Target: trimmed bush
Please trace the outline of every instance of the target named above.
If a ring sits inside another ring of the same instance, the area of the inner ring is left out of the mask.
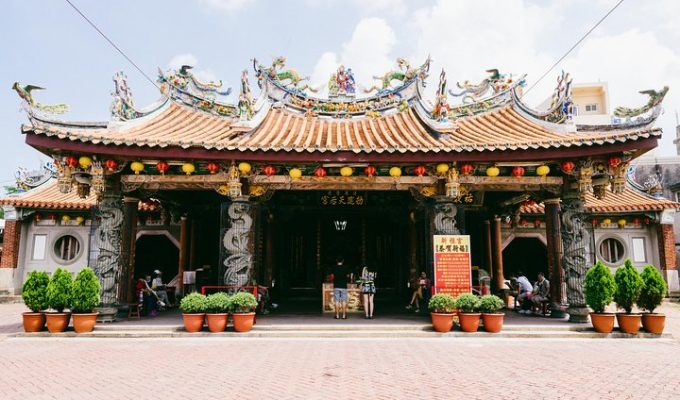
[[[460,312],[467,313],[473,313],[478,311],[480,302],[479,297],[471,293],[464,293],[456,297],[454,302],[455,306]]]
[[[182,313],[189,314],[202,314],[206,312],[206,297],[199,293],[191,293],[181,299],[180,304],[180,309]]]
[[[588,270],[584,282],[584,291],[586,304],[596,313],[603,313],[606,307],[612,302],[617,286],[609,268],[599,261]]]
[[[445,294],[436,294],[431,297],[428,304],[428,308],[431,312],[436,313],[452,313],[455,309],[455,302],[452,296]]]
[[[22,298],[26,306],[33,312],[39,312],[48,308],[49,304],[47,294],[47,289],[50,279],[47,273],[43,271],[31,271],[28,276],[22,287]]]
[[[633,305],[635,304],[638,299],[644,283],[642,279],[629,258],[625,262],[623,266],[618,268],[615,275],[615,281],[617,288],[614,296],[614,300],[617,304],[618,307],[624,309],[626,313],[631,313]]]
[[[73,280],[70,273],[66,270],[58,267],[57,270],[53,273],[47,288],[47,294],[49,307],[60,313],[62,313],[66,307],[70,305]]]
[[[255,311],[258,304],[257,300],[253,294],[249,292],[239,292],[230,297],[231,304],[230,308],[233,313],[249,313]]]
[[[230,309],[231,301],[231,296],[228,294],[223,292],[219,292],[206,296],[206,312],[211,314],[224,313],[228,313]]]
[[[647,265],[641,274],[641,278],[643,282],[643,286],[636,304],[641,308],[646,310],[651,313],[661,304],[667,292],[667,288],[666,283],[659,271],[653,265]]]
[[[91,268],[85,266],[77,275],[74,281],[73,280],[70,308],[73,313],[91,313],[95,307],[99,305],[100,301],[100,296],[101,286],[99,280]]]
[[[483,313],[497,313],[503,308],[505,304],[501,298],[495,295],[483,295],[479,300],[479,304],[478,309]]]

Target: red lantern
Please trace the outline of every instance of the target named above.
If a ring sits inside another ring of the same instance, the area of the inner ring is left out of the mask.
[[[512,169],[512,175],[516,177],[520,177],[524,175],[525,171],[525,169],[524,168],[520,166],[517,166]]]
[[[52,221],[56,220],[56,215],[51,213],[47,215],[48,220]]]
[[[519,225],[522,226],[526,225],[527,223],[527,221],[523,219],[519,221]]]
[[[169,170],[169,165],[167,162],[163,161],[159,161],[156,165],[157,170],[163,175]]]
[[[314,175],[317,177],[321,178],[326,176],[327,174],[327,172],[323,167],[319,166],[314,171]]]
[[[635,218],[632,220],[633,224],[638,225],[640,224],[640,218],[636,218],[638,217]]]
[[[536,228],[540,228],[542,221],[540,219],[536,219],[534,222],[535,229]]]
[[[37,222],[40,222],[42,218],[41,214],[40,213],[36,213],[34,216],[34,220]]]
[[[220,168],[218,164],[213,162],[209,162],[206,166],[206,169],[212,174],[214,174],[220,170]]]
[[[593,226],[597,226],[599,221],[598,220],[597,218],[593,218],[592,220],[592,224]]]
[[[109,171],[111,171],[115,170],[118,166],[118,162],[112,159],[106,159],[104,163],[105,168]]]
[[[466,175],[471,174],[474,170],[474,166],[470,164],[463,164],[460,168],[460,172],[464,175]]]
[[[427,170],[426,166],[420,165],[414,169],[415,174],[420,177],[424,176],[426,174]]]
[[[76,167],[78,164],[78,159],[72,156],[67,156],[64,161],[66,165],[72,168]]]
[[[270,176],[275,175],[277,171],[276,167],[275,167],[271,165],[268,165],[263,168],[263,171],[265,175]]]
[[[644,221],[645,225],[650,225],[651,223],[651,219],[648,217],[647,217],[643,219],[645,220]]]
[[[575,168],[575,164],[573,162],[569,161],[565,161],[561,163],[561,168],[565,173],[569,173]]]
[[[377,171],[375,167],[370,165],[364,168],[364,172],[367,176],[371,177],[375,175],[376,175]]]
[[[617,167],[622,161],[620,157],[610,157],[608,161],[609,166],[613,167]]]

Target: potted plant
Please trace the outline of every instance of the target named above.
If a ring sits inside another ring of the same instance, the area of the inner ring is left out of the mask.
[[[619,267],[615,274],[615,281],[617,288],[614,296],[614,300],[619,308],[624,309],[625,313],[617,313],[616,316],[621,331],[632,334],[637,334],[639,330],[641,321],[641,314],[632,314],[632,309],[639,297],[641,291],[644,284],[642,279],[630,260],[628,258],[622,267]]]
[[[200,332],[203,327],[206,309],[206,297],[199,293],[191,293],[180,300],[180,309],[182,313],[185,330],[190,333]]]
[[[614,313],[606,313],[604,309],[612,302],[616,289],[616,284],[609,268],[599,261],[588,270],[584,282],[584,292],[586,304],[594,311],[590,315],[592,325],[596,332],[603,333],[611,333],[613,330],[615,317]]]
[[[58,267],[54,273],[53,273],[47,288],[47,294],[49,307],[55,311],[46,314],[46,319],[48,331],[52,333],[64,332],[68,326],[71,314],[64,312],[64,309],[69,306],[71,297],[72,281],[71,274],[66,270]]]
[[[45,326],[45,315],[42,311],[49,307],[47,295],[47,288],[50,279],[47,273],[42,271],[31,271],[28,276],[22,287],[22,296],[24,303],[31,311],[22,313],[23,325],[25,332],[40,332]]]
[[[660,313],[654,313],[654,311],[662,302],[667,292],[667,287],[665,281],[657,268],[651,265],[646,265],[641,275],[643,286],[636,304],[641,308],[648,311],[642,315],[642,324],[645,331],[655,334],[662,334],[665,326],[665,315]]]
[[[251,330],[254,322],[255,312],[258,303],[254,295],[249,292],[239,292],[230,297],[231,306],[231,310],[233,314],[234,326],[235,331],[240,332],[247,332]]]
[[[449,332],[453,325],[453,319],[455,315],[455,306],[454,299],[449,294],[436,294],[429,299],[428,308],[430,310],[433,327],[436,332]]]
[[[215,333],[222,332],[226,329],[228,313],[230,308],[230,297],[227,293],[219,292],[206,296],[206,318],[209,331]]]
[[[77,275],[73,283],[72,287],[70,308],[72,313],[73,322],[73,326],[76,333],[87,333],[93,330],[97,320],[98,313],[93,311],[96,306],[100,304],[100,294],[101,286],[99,280],[91,268],[85,266]]]
[[[471,293],[464,293],[455,298],[455,306],[458,310],[458,319],[462,331],[467,332],[475,332],[478,330],[480,321],[481,313],[478,312],[479,308],[479,298],[475,295]]]
[[[493,295],[483,295],[479,301],[479,309],[482,314],[482,319],[485,331],[492,333],[499,333],[502,329],[505,314],[499,312],[504,306],[504,302],[500,297]]]

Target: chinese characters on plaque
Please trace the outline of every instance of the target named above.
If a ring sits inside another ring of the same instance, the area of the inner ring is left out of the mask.
[[[366,200],[363,194],[325,194],[320,197],[320,201],[321,205],[328,206],[362,206],[366,204]]]
[[[472,281],[471,274],[470,235],[434,235],[434,285],[437,293],[446,293],[455,297],[462,293],[470,293]]]

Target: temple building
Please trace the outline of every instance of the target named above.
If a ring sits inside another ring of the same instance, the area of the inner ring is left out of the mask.
[[[424,98],[431,60],[415,66],[402,58],[369,89],[360,90],[349,67],[340,66],[328,81],[328,98],[315,97],[316,89],[278,57],[268,66],[252,61],[260,93],[252,94],[248,71],[243,72],[237,102],[223,100],[231,92],[218,82],[200,82],[186,65],[176,71],[159,72],[160,101],[145,109],[136,108],[124,74],[117,73],[109,122],[67,122],[56,117],[66,106],[41,104],[33,97],[35,86],[14,84],[26,107],[29,122],[20,127],[28,145],[54,159],[54,170],[24,193],[0,200],[5,209],[6,224],[0,284],[16,290],[29,270],[92,265],[103,284],[103,303],[113,307],[129,303],[135,278],[160,267],[171,277],[200,269],[199,284],[220,285],[275,284],[280,297],[321,299],[321,285],[337,257],[342,257],[352,269],[368,264],[378,272],[381,293],[398,301],[408,292],[407,283],[421,271],[432,273],[434,234],[470,234],[473,265],[491,277],[493,291],[501,288],[506,278],[522,269],[529,274],[545,271],[552,284],[551,305],[553,316],[568,314],[576,322],[587,317],[582,285],[586,270],[598,259],[614,268],[630,257],[638,267],[650,263],[661,269],[672,291],[679,288],[672,220],[678,203],[658,197],[633,181],[629,169],[631,161],[656,147],[662,131],[653,126],[668,88],[647,92],[648,103],[637,109],[617,107],[614,118],[579,118],[608,107],[607,91],[572,85],[570,77],[563,72],[551,97],[539,112],[521,100],[526,77],[490,70],[481,83],[459,82],[450,90],[444,70],[439,74],[434,101]],[[183,279],[177,279],[178,293],[183,292]]]

